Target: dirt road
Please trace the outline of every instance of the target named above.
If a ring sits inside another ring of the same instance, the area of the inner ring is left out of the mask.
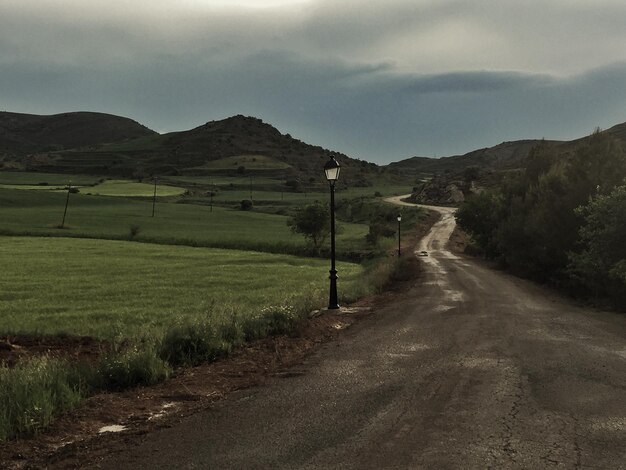
[[[583,309],[539,287],[448,252],[444,246],[454,226],[452,209],[439,209],[444,215],[416,250],[426,250],[424,278],[412,290],[349,329],[338,341],[326,344],[287,378],[277,379],[265,387],[239,392],[210,410],[183,420],[180,424],[147,436],[143,442],[101,464],[105,468],[325,469],[438,468],[626,468],[626,316]]]

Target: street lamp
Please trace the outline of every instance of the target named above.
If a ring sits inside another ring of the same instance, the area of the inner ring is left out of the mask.
[[[401,237],[400,233],[401,225],[401,219],[402,219],[401,215],[399,215],[397,216],[398,226],[398,257],[402,256],[401,255]]]
[[[339,309],[337,291],[337,273],[335,265],[335,204],[334,199],[335,185],[340,172],[340,165],[331,154],[329,161],[324,166],[325,175],[330,185],[330,204],[331,226],[331,266],[329,280],[330,278],[330,288],[328,309]]]

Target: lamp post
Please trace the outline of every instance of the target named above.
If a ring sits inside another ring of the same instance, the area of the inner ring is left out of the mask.
[[[329,160],[324,167],[325,174],[330,186],[330,205],[331,227],[331,266],[329,280],[330,278],[330,288],[328,309],[339,309],[337,291],[337,273],[335,263],[335,204],[334,199],[335,185],[340,172],[340,166],[336,159],[331,155]]]
[[[397,216],[398,226],[398,257],[402,256],[401,255],[401,231],[400,233],[401,227],[401,219],[402,219],[401,215],[399,215]]]

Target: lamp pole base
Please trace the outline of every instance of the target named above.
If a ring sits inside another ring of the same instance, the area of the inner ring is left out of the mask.
[[[328,308],[329,310],[334,309],[339,309],[337,291],[337,271],[331,268],[329,277],[330,281],[329,303]]]

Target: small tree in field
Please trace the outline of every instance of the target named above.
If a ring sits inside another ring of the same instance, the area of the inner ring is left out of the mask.
[[[328,236],[330,231],[329,223],[330,219],[329,210],[326,205],[317,202],[298,209],[295,215],[289,219],[287,223],[293,232],[302,234],[313,246],[318,253],[322,245]]]

